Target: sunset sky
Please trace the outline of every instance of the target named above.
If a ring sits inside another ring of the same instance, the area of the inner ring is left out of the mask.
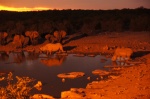
[[[146,8],[150,8],[150,0],[0,0],[0,10],[4,10],[17,11],[26,11],[41,10],[58,9],[90,9],[100,9],[104,10],[111,9],[116,9],[129,8],[133,9],[142,6]]]

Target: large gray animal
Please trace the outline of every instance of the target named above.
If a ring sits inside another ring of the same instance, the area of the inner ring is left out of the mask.
[[[130,48],[123,48],[125,47],[120,48],[118,47],[115,51],[115,52],[112,58],[112,61],[116,61],[118,57],[123,58],[125,61],[126,59],[126,57],[128,61],[133,53],[133,50]]]
[[[50,53],[58,51],[64,52],[62,45],[63,44],[58,43],[54,44],[51,43],[47,44],[39,49],[42,51],[46,51],[48,55],[48,53],[52,54]]]

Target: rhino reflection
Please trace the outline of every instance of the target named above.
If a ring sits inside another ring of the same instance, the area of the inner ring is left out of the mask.
[[[122,61],[117,61],[119,62],[113,61],[112,64],[114,66],[124,66],[128,65],[126,62]]]
[[[0,55],[0,61],[7,61],[9,59],[9,55],[5,52],[1,52]]]
[[[65,61],[66,57],[67,56],[54,56],[56,57],[46,59],[42,59],[39,61],[45,65],[50,66],[59,66]]]
[[[15,63],[21,63],[25,61],[25,55],[23,51],[19,52],[14,52],[13,54],[13,58]]]

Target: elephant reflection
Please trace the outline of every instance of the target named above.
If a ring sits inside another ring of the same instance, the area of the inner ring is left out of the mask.
[[[7,42],[8,33],[6,32],[0,32],[0,43],[1,45],[5,45]]]
[[[27,60],[35,60],[39,58],[39,53],[32,52],[28,52]]]
[[[14,63],[21,63],[25,61],[25,55],[23,51],[21,52],[13,52],[13,55]]]
[[[9,58],[9,54],[6,52],[1,52],[0,55],[0,61],[7,61]]]
[[[39,56],[39,53],[33,52],[26,52],[28,53],[26,57],[26,65],[31,67],[29,67],[30,69],[33,68],[34,61],[37,60],[38,60]]]
[[[57,57],[46,59],[42,59],[39,61],[45,65],[50,66],[59,66],[65,61],[66,57],[67,56],[55,56]]]

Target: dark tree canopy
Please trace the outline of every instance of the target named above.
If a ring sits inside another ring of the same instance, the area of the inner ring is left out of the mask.
[[[119,9],[109,10],[69,10],[71,9],[65,10],[54,10],[42,11],[22,12],[21,12],[0,11],[0,22],[1,20],[0,26],[0,30],[1,32],[5,31],[9,34],[24,34],[26,30],[27,31],[37,31],[42,35],[47,33],[52,34],[54,31],[59,30],[63,30],[67,32],[67,34],[71,34],[79,32],[85,33],[89,35],[95,34],[95,33],[99,32],[126,31],[150,31],[150,9],[142,8],[138,8],[136,9],[125,9],[117,10]]]

